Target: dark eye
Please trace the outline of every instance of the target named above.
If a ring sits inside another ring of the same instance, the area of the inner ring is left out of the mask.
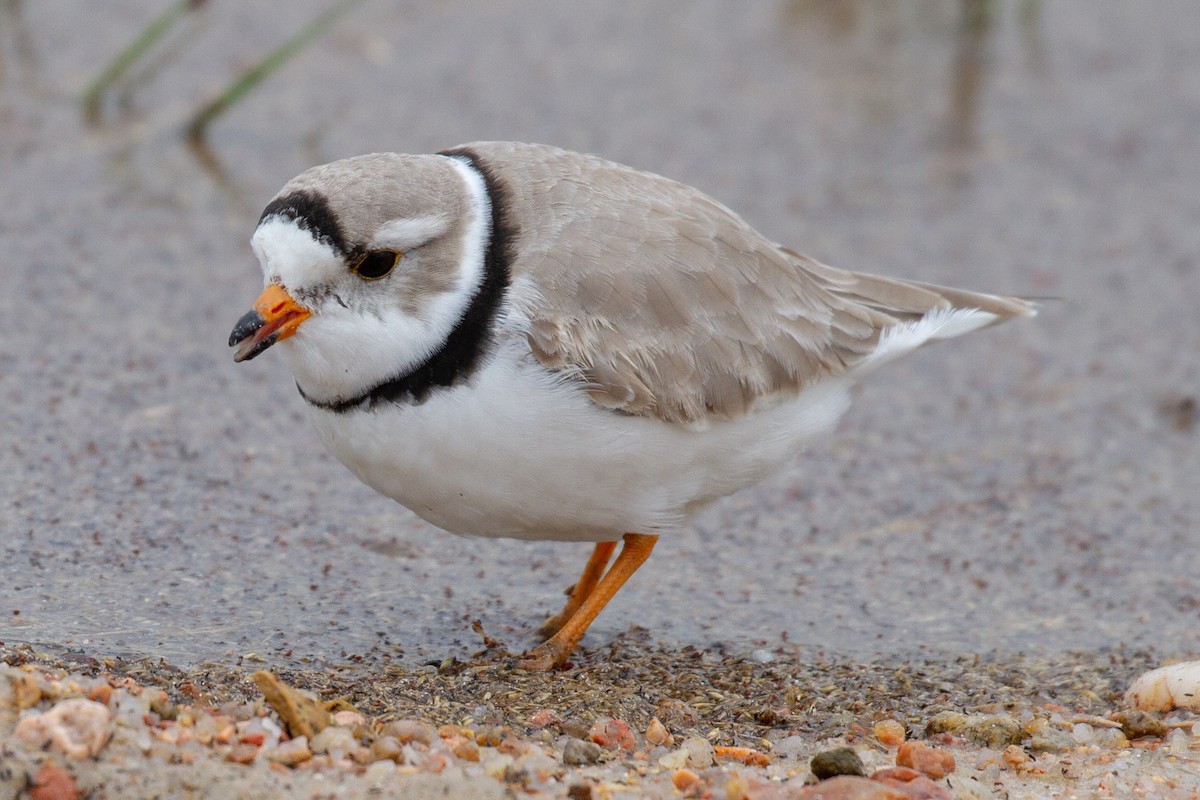
[[[365,280],[375,280],[383,277],[392,271],[402,254],[396,251],[388,250],[379,250],[370,252],[361,257],[352,269],[357,274]]]

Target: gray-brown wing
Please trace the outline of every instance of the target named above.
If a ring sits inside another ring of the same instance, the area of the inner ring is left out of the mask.
[[[830,376],[839,375],[871,353],[885,327],[953,303],[935,288],[836,270],[771,244],[731,211],[692,187],[598,159],[536,145],[471,145],[505,176],[521,221],[514,279],[526,274],[539,289],[520,310],[530,319],[529,343],[535,358],[550,368],[575,372],[588,382],[591,398],[606,407],[676,422],[736,417],[761,397],[800,390]],[[971,307],[1002,298],[971,294]]]

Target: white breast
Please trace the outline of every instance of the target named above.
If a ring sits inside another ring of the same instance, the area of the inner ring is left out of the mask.
[[[619,539],[624,532],[657,532],[681,525],[692,512],[709,502],[751,484],[789,460],[810,439],[832,428],[849,404],[846,382],[834,380],[813,388],[793,400],[734,421],[715,423],[702,431],[598,408],[576,384],[565,382],[534,363],[522,341],[508,339],[469,384],[436,392],[421,405],[383,405],[374,410],[338,414],[313,407],[312,414],[326,446],[364,482],[447,531],[470,535],[582,541]]]

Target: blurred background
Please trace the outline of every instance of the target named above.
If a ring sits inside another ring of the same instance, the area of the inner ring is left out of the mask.
[[[518,651],[582,566],[587,546],[459,539],[434,529],[364,487],[321,450],[283,363],[271,356],[235,367],[224,341],[262,284],[247,242],[262,207],[288,178],[314,164],[369,151],[428,152],[483,138],[537,141],[598,154],[695,185],[735,209],[768,236],[832,265],[986,290],[1049,297],[1041,315],[919,353],[870,380],[839,431],[777,477],[720,504],[661,546],[583,640],[594,647],[636,624],[669,647],[692,645],[748,652],[790,643],[838,652],[1002,652],[1149,647],[1180,654],[1200,649],[1200,491],[1196,397],[1200,390],[1200,6],[1188,0],[1144,4],[1057,0],[786,0],[752,2],[389,2],[106,0],[0,0],[0,617],[0,639],[108,654],[163,656],[184,663],[257,654],[265,659],[438,658],[479,648],[470,620]]]

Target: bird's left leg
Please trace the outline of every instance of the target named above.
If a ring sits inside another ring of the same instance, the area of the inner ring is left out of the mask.
[[[568,591],[568,600],[560,612],[546,620],[539,628],[538,632],[542,639],[547,639],[557,633],[567,621],[571,618],[594,589],[600,580],[616,547],[615,541],[597,543],[579,579]]]
[[[549,639],[530,652],[517,663],[521,668],[534,671],[548,671],[564,663],[594,619],[629,578],[648,558],[658,540],[658,536],[634,533],[628,533],[623,536],[624,544],[615,561],[579,608],[561,628]]]

